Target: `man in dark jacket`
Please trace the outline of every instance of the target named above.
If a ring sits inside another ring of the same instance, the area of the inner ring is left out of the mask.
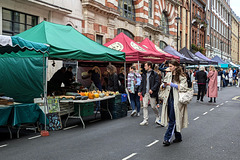
[[[207,75],[205,71],[204,72],[205,68],[202,66],[201,65],[200,69],[201,70],[196,73],[196,77],[195,77],[198,84],[198,92],[197,101],[199,101],[201,95],[201,100],[203,103],[203,99],[205,92],[206,87]]]
[[[151,106],[155,114],[156,118],[155,123],[159,124],[160,126],[160,115],[156,105],[156,98],[158,95],[158,91],[160,83],[159,82],[159,77],[157,73],[152,69],[153,65],[151,62],[147,62],[144,64],[144,68],[146,72],[142,74],[142,79],[141,84],[139,88],[138,94],[140,97],[141,93],[143,97],[143,121],[139,124],[142,125],[148,125],[148,102],[150,101]]]

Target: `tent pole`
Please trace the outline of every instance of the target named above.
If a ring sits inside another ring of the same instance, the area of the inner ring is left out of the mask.
[[[138,72],[139,74],[140,72],[140,66],[139,65],[140,65],[138,60]]]
[[[47,117],[46,119],[47,105],[47,75],[48,61],[48,57],[46,57],[45,60],[46,64],[44,70],[45,74],[44,79],[44,104],[45,108],[44,106],[45,110],[45,132],[47,130],[46,127],[46,121]]]
[[[125,72],[124,76],[124,80],[125,84],[124,83],[126,89],[126,73],[127,75],[126,68],[126,62],[124,62],[124,72]]]

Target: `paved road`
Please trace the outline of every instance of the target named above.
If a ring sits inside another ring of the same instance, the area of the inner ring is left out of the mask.
[[[236,160],[240,159],[240,138],[240,101],[232,100],[233,97],[240,96],[240,88],[228,87],[219,92],[219,97],[216,104],[207,104],[208,99],[205,98],[203,103],[196,102],[196,96],[188,107],[189,117],[189,127],[182,130],[183,142],[176,144],[172,144],[168,147],[163,147],[162,143],[164,134],[167,129],[158,126],[154,124],[154,113],[150,110],[149,126],[138,126],[143,117],[127,117],[115,120],[88,122],[85,130],[77,121],[72,121],[72,125],[77,125],[76,127],[66,130],[51,132],[49,137],[33,137],[39,135],[39,133],[35,134],[31,132],[27,134],[21,134],[21,138],[11,140],[4,138],[0,140],[0,159],[9,160],[23,159],[40,160],[40,159],[75,160],[81,159],[86,160],[119,160],[123,159],[138,160],[157,160],[161,159],[165,160],[201,160],[205,159],[218,160]],[[34,139],[27,139],[32,137]]]

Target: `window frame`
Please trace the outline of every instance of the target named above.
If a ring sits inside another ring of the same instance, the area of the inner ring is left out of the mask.
[[[162,12],[160,23],[159,27],[165,32],[163,33],[169,34],[169,24],[168,19],[165,12]]]
[[[135,8],[133,0],[129,1],[130,0],[119,0],[118,3],[118,9],[120,12],[120,16],[128,19],[131,20],[135,21],[136,18],[135,13]],[[131,6],[132,11],[129,11],[128,5],[132,5]],[[125,1],[127,5],[127,9],[124,8],[124,7]],[[127,16],[126,17],[126,13],[131,15],[131,17]],[[122,7],[121,5],[121,1],[123,5]]]
[[[135,37],[133,33],[128,30],[127,30],[123,28],[118,28],[117,31],[117,35],[121,33],[122,32],[126,35],[133,40],[134,40],[134,36]],[[129,37],[129,35],[130,35],[130,36]]]
[[[2,20],[3,24],[5,22],[10,22],[12,26],[11,27],[11,31],[4,30],[2,25],[2,34],[5,35],[11,35],[13,36],[17,34],[21,33],[19,29],[19,31],[14,31],[15,24],[16,25],[24,25],[24,31],[25,31],[30,28],[27,28],[30,26],[31,28],[37,25],[38,25],[38,21],[39,17],[37,16],[36,16],[29,14],[13,10],[5,8],[2,8]],[[14,19],[15,12],[16,13],[25,15],[24,16],[24,23],[22,22],[16,22]],[[31,25],[27,23],[27,16],[30,16],[36,18],[36,24],[31,24]],[[11,20],[5,19],[4,20],[3,13],[4,10],[10,11],[11,15],[9,16],[11,16]]]

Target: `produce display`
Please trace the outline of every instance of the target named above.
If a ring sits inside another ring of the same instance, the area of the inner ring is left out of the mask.
[[[80,100],[84,100],[98,98],[102,98],[106,96],[118,95],[119,94],[118,90],[117,92],[107,91],[101,91],[97,90],[99,91],[82,92],[74,93],[76,92],[67,92],[66,95],[59,96],[60,99],[67,99]]]

